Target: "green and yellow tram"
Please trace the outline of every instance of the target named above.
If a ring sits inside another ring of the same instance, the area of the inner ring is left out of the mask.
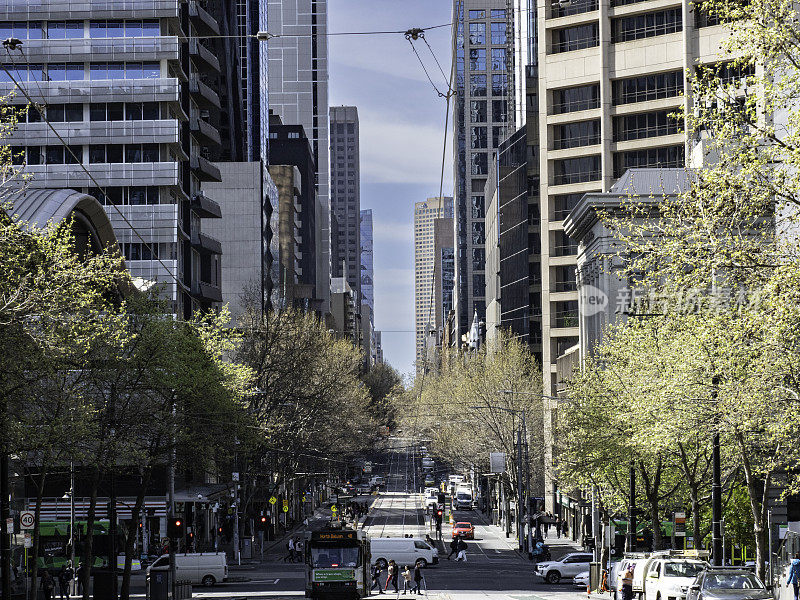
[[[369,570],[371,561],[368,538],[364,532],[348,529],[327,528],[322,530],[307,532],[305,538],[306,588],[306,597],[317,598],[361,598],[368,595]]]

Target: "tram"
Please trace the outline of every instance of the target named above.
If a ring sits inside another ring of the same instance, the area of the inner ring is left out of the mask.
[[[368,595],[369,572],[371,561],[369,539],[363,531],[341,528],[333,525],[321,530],[306,532],[305,539],[306,589],[306,597],[323,599],[332,598],[361,598]]]

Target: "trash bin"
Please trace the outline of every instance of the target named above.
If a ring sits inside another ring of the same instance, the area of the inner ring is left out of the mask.
[[[590,575],[589,580],[589,586],[590,590],[595,591],[599,590],[600,585],[601,573],[601,566],[602,566],[600,562],[591,562],[589,570]]]
[[[242,538],[241,557],[243,559],[252,559],[253,555],[252,546],[252,540],[249,538]]]
[[[170,589],[169,571],[151,570],[146,579],[146,596],[148,600],[168,600]]]
[[[93,581],[93,586],[92,591],[94,600],[114,600],[116,596],[115,590],[119,590],[114,579],[118,576],[109,569],[92,569],[91,574]]]

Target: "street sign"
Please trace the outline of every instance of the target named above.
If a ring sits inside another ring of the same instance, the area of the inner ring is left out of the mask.
[[[269,500],[269,503],[273,505],[277,502],[277,498],[275,496],[271,496]]]
[[[686,537],[686,512],[674,512],[674,535],[677,537]]]
[[[29,530],[34,528],[35,520],[35,515],[33,511],[22,511],[20,514],[20,523],[21,529]]]
[[[237,472],[233,472],[232,475],[232,480],[236,482],[240,481],[239,480],[239,473]]]
[[[337,506],[336,505],[332,505],[331,510],[332,514],[335,516],[338,510]]]
[[[24,542],[23,544],[25,548],[32,548],[33,544],[32,542],[32,538],[30,533],[25,533],[24,536]]]
[[[505,473],[506,469],[506,454],[502,452],[494,452],[490,454],[490,473],[495,474]]]

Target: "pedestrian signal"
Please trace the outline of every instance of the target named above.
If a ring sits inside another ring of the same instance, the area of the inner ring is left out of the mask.
[[[183,519],[179,517],[170,517],[168,520],[168,524],[167,529],[168,537],[172,539],[178,539],[184,536],[185,529],[185,525]]]

